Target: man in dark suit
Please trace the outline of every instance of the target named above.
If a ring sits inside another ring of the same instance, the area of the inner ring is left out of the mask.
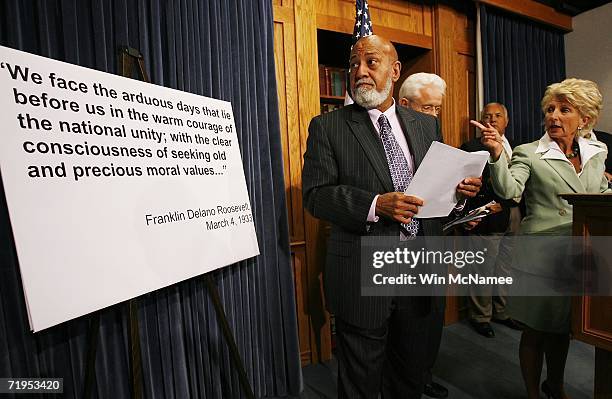
[[[428,333],[428,325],[421,320],[431,312],[432,300],[428,297],[370,297],[361,295],[360,266],[360,238],[366,235],[395,237],[421,235],[442,235],[441,221],[436,219],[413,219],[422,203],[422,199],[402,194],[407,182],[418,168],[431,143],[442,140],[436,118],[396,106],[392,96],[394,83],[399,79],[401,67],[394,47],[389,41],[377,36],[369,36],[359,40],[352,48],[350,60],[350,86],[354,104],[317,117],[311,121],[302,177],[304,204],[312,216],[330,221],[332,228],[328,244],[324,278],[327,306],[336,316],[338,375],[338,398],[377,399],[380,391],[385,399],[399,399],[420,398],[423,388],[423,343]],[[481,183],[479,178],[466,178],[457,186],[458,195],[475,197]]]
[[[494,209],[499,212],[485,218],[474,228],[467,232],[471,237],[474,246],[478,248],[487,248],[487,262],[483,263],[479,269],[474,265],[474,271],[484,275],[489,275],[493,272],[497,275],[507,275],[511,255],[510,240],[503,237],[507,234],[511,234],[517,230],[520,219],[520,213],[517,200],[504,200],[495,194],[489,180],[489,170],[487,164],[483,173],[483,185],[477,196],[469,200],[466,206],[468,211],[495,201]],[[514,329],[521,329],[506,313],[506,294],[501,286],[493,290],[491,286],[483,287],[474,287],[470,286],[468,300],[470,322],[476,331],[486,337],[491,338],[496,335],[489,322],[492,320]],[[504,155],[510,160],[512,153],[512,145],[504,134],[508,124],[508,115],[506,107],[502,104],[493,102],[486,105],[483,109],[481,116],[481,121],[483,125],[490,124],[497,129],[503,139]],[[470,152],[487,150],[478,137],[463,144],[460,149]]]

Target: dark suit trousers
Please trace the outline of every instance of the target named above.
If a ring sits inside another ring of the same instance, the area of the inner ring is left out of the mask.
[[[415,312],[411,304],[401,299],[394,303],[395,307],[387,321],[380,327],[373,329],[364,329],[345,323],[340,318],[336,320],[337,341],[336,354],[338,362],[338,399],[377,399],[382,391],[382,399],[420,399],[423,391],[423,378],[426,365],[428,350],[427,343],[431,332],[430,327],[431,312]]]
[[[425,359],[424,380],[424,384],[431,384],[432,380],[432,369],[436,361],[439,352],[444,325],[445,313],[445,297],[441,297],[436,300],[442,301],[442,305],[434,308],[430,314],[426,318],[426,322],[429,323],[429,333],[426,339],[426,343],[427,351]]]

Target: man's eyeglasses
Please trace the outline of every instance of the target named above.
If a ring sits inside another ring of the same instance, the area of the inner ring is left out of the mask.
[[[437,116],[441,111],[441,106],[427,105],[420,105],[422,112],[434,112]]]

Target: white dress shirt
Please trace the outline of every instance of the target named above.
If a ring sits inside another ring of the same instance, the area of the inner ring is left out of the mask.
[[[541,159],[557,159],[568,163],[573,166],[568,158],[555,141],[551,139],[549,135],[546,132],[539,141],[539,143],[535,153],[542,153]],[[578,137],[577,140],[579,147],[581,162],[581,170],[578,174],[579,177],[587,162],[595,155],[606,150],[593,144],[592,140],[582,137]]]

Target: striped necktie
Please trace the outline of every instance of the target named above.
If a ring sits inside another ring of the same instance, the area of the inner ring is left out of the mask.
[[[386,156],[395,191],[403,193],[410,182],[413,176],[412,172],[401,148],[394,136],[389,122],[385,115],[383,113],[378,119],[379,130]],[[413,218],[409,224],[401,224],[407,236],[416,236],[419,228],[419,222]]]

